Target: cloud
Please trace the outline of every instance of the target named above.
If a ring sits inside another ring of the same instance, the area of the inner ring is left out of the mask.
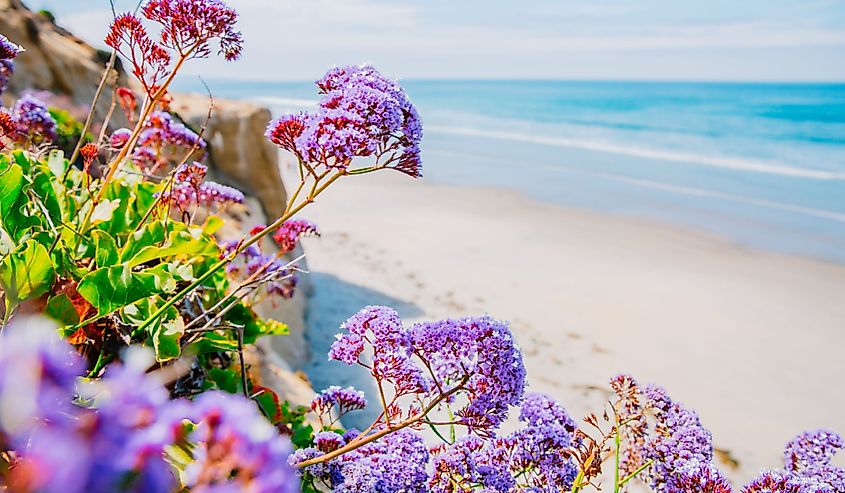
[[[806,60],[817,60],[824,77],[831,76],[828,59],[831,48],[845,48],[845,31],[834,22],[823,22],[812,16],[797,17],[792,9],[758,10],[721,8],[719,16],[662,5],[662,0],[654,0],[633,6],[627,2],[537,2],[529,6],[510,2],[444,1],[411,2],[375,0],[228,0],[241,13],[240,24],[247,42],[243,60],[236,66],[214,59],[188,65],[187,71],[213,77],[268,79],[314,79],[329,65],[372,61],[390,73],[412,77],[562,77],[582,75],[590,57],[595,57],[595,75],[605,77],[615,67],[600,65],[617,63],[618,73],[614,78],[640,77],[618,61],[635,57],[650,65],[648,72],[659,78],[679,76],[664,61],[680,52],[712,64],[721,55],[726,63],[766,52],[766,59],[777,66],[779,53],[796,62],[795,50],[804,51]],[[111,15],[108,9],[73,12],[59,18],[60,23],[99,46]],[[564,61],[579,60],[579,73],[571,72]],[[830,3],[822,0],[810,12],[829,7]],[[794,67],[784,64],[783,75],[789,76]],[[701,68],[709,74],[713,66]],[[806,75],[806,61],[800,65]]]

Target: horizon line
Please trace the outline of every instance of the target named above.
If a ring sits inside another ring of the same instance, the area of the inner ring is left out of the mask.
[[[652,83],[727,84],[810,85],[845,85],[845,79],[705,79],[673,78],[655,79],[637,78],[555,77],[417,77],[405,77],[399,76],[397,80],[416,82],[583,82],[606,83]],[[217,76],[213,77],[199,77],[195,74],[187,74],[180,82],[185,82],[189,76],[197,77],[201,80],[223,82],[288,83],[313,83],[315,79],[307,79],[281,78],[277,79]]]

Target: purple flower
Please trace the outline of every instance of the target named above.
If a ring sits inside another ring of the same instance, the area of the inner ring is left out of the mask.
[[[145,123],[145,129],[140,135],[138,139],[138,145],[142,147],[151,147],[155,149],[160,149],[167,146],[174,147],[184,150],[190,150],[195,148],[199,150],[204,150],[207,146],[206,142],[202,139],[193,131],[181,123],[175,121],[172,115],[166,112],[158,111],[153,113]]]
[[[306,220],[290,220],[284,222],[280,228],[274,233],[272,237],[283,253],[293,251],[300,237],[304,235],[309,235],[320,236],[316,224]]]
[[[313,165],[345,169],[355,157],[375,157],[377,166],[393,168],[415,177],[420,176],[419,144],[422,138],[422,126],[418,113],[402,88],[394,81],[388,79],[371,66],[334,67],[316,84],[323,95],[316,113],[302,113],[284,116],[270,123],[266,133],[268,139],[282,148],[295,153],[300,160]]]
[[[332,431],[325,431],[314,434],[314,446],[323,453],[331,452],[338,449],[347,443],[346,442],[342,435],[339,434]]]
[[[0,34],[0,60],[7,59],[5,60],[14,59],[22,51],[23,51],[21,47],[13,43],[4,35]]]
[[[786,469],[792,472],[800,473],[804,471],[826,466],[829,466],[835,454],[845,448],[845,442],[839,434],[829,430],[816,430],[800,434],[786,445],[784,453],[784,461]]]
[[[526,374],[521,354],[506,323],[487,316],[473,318],[453,319],[415,324],[410,330],[411,344],[415,355],[427,363],[433,374],[433,385],[439,389],[445,389],[457,382],[462,382],[468,403],[456,412],[460,423],[477,433],[489,434],[506,419],[509,407],[520,404],[524,391]]]
[[[45,142],[52,142],[58,139],[56,122],[50,114],[45,103],[39,99],[31,95],[25,95],[16,102],[12,113],[13,119],[17,127],[18,139],[38,144]]]
[[[733,488],[724,476],[711,464],[704,464],[692,461],[685,464],[673,472],[666,485],[666,493],[733,493]]]
[[[244,194],[235,188],[219,184],[215,182],[207,181],[200,186],[197,195],[197,202],[202,205],[207,206],[220,206],[230,204],[242,204],[245,199]]]
[[[845,442],[839,434],[829,430],[816,430],[800,434],[786,445],[784,453],[785,471],[766,471],[744,488],[742,493],[778,493],[782,492],[793,493],[838,493],[845,492],[845,468],[835,466],[831,464],[835,454],[845,447]]]
[[[647,385],[643,391],[646,401],[645,407],[654,413],[656,423],[654,433],[650,434],[644,445],[643,457],[655,461],[648,473],[649,481],[652,487],[658,491],[665,491],[667,481],[675,471],[683,467],[688,463],[709,464],[713,457],[712,438],[710,432],[703,427],[696,413],[673,401],[662,387]]]
[[[370,493],[374,492],[391,493],[425,493],[429,491],[426,485],[428,478],[426,467],[430,456],[421,437],[410,430],[401,430],[390,434],[378,441],[370,443],[323,464],[306,467],[302,473],[329,486],[334,493]],[[311,448],[297,451],[291,460],[294,464],[323,454],[318,449]],[[322,440],[324,434],[319,434]]]
[[[420,369],[411,359],[413,355],[409,330],[404,327],[398,313],[389,307],[370,306],[363,309],[343,323],[341,327],[349,333],[337,335],[329,353],[329,359],[334,359],[350,365],[358,363],[366,343],[370,344],[373,349],[372,363],[369,367],[372,375],[377,380],[392,384],[397,395],[424,392],[429,389],[429,382]]]
[[[114,150],[119,150],[123,148],[128,142],[132,135],[132,131],[126,128],[121,128],[114,131],[111,135],[109,139],[110,147]]]
[[[4,93],[8,86],[9,81],[12,76],[14,71],[15,65],[14,61],[9,59],[0,59],[0,96]],[[2,106],[2,102],[0,100],[0,106]]]
[[[208,56],[210,52],[209,42],[216,39],[219,44],[219,53],[229,61],[239,59],[242,50],[243,38],[241,33],[235,29],[238,13],[220,0],[149,0],[142,10],[144,16],[162,25],[161,38],[162,45],[180,53],[187,53],[192,49],[192,57],[199,58]]]
[[[544,394],[529,394],[523,404],[520,419],[527,426],[506,437],[485,441],[471,434],[435,454],[433,475],[430,483],[431,491],[447,493],[481,488],[485,491],[506,493],[513,491],[569,491],[577,472],[577,467],[568,454],[573,444],[574,422],[560,405]]]
[[[338,386],[330,386],[319,394],[311,403],[311,409],[322,417],[330,415],[331,411],[336,409],[338,414],[337,419],[349,412],[366,408],[367,401],[363,392],[357,390],[352,387],[342,388]],[[336,419],[331,420],[336,422]]]
[[[237,488],[237,491],[290,492],[299,491],[295,473],[286,465],[292,451],[290,445],[259,412],[253,403],[238,396],[212,391],[203,394],[193,402],[190,419],[197,425],[188,438],[198,443],[194,452],[194,461],[185,469],[186,483],[191,490],[200,492],[217,491],[219,487]]]
[[[43,420],[67,421],[73,411],[72,396],[76,380],[83,370],[82,361],[70,347],[57,338],[52,324],[44,320],[31,318],[18,321],[5,328],[0,336],[0,430],[12,435],[26,432]]]

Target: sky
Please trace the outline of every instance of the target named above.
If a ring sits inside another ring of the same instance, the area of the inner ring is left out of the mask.
[[[227,0],[241,15],[239,24],[246,41],[243,59],[231,64],[218,59],[193,62],[185,71],[206,77],[260,80],[314,80],[329,66],[371,62],[384,72],[408,79],[519,79],[523,78],[568,79],[743,81],[845,81],[845,0],[325,0]],[[107,0],[24,0],[31,9],[47,8],[55,14],[59,23],[100,48],[111,13]],[[115,0],[118,12],[133,9],[138,0]]]

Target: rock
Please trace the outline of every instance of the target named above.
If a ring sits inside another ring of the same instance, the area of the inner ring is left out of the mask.
[[[271,118],[270,110],[248,102],[225,100],[214,98],[211,117],[206,124],[210,102],[209,97],[197,94],[174,94],[171,109],[197,131],[205,125],[203,137],[210,145],[213,170],[223,175],[235,186],[246,192],[259,198],[267,216],[275,218],[283,212],[287,199],[279,169],[277,148],[264,138],[265,129]]]
[[[13,42],[24,47],[25,51],[15,59],[16,68],[7,93],[2,97],[9,98],[25,90],[45,90],[69,97],[73,105],[85,108],[90,107],[110,54],[97,50],[72,34],[52,23],[49,19],[26,8],[20,0],[0,0],[0,31]],[[102,121],[111,104],[112,89],[107,86],[96,107],[97,121]],[[117,63],[117,69],[113,75],[118,78],[117,85],[129,85],[129,79]],[[125,125],[125,119],[119,110],[113,117],[116,124]]]

